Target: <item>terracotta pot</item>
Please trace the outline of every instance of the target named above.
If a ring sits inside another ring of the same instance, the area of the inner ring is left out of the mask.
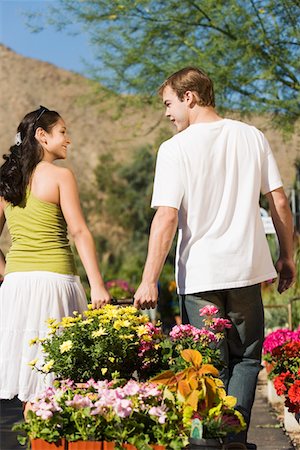
[[[152,444],[151,446],[153,449],[154,450],[166,450],[166,447],[161,445],[156,444]]]
[[[31,449],[34,450],[65,450],[67,447],[65,439],[60,440],[56,443],[49,443],[42,439],[32,439],[31,442]]]
[[[114,450],[115,448],[115,444],[114,442],[110,442],[104,441],[103,444],[102,450]],[[126,443],[122,444],[122,447],[127,450],[137,450],[137,448],[133,445],[131,444]]]
[[[103,446],[103,445],[102,441],[76,441],[74,442],[68,442],[68,450],[102,450]]]
[[[115,445],[114,442],[103,441],[103,443],[102,450],[113,450],[115,449]]]

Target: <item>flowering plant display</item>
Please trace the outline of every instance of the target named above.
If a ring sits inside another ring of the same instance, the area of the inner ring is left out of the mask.
[[[150,444],[155,443],[175,450],[183,448],[189,441],[184,431],[182,417],[180,412],[173,401],[163,396],[163,389],[152,383],[139,383],[133,380],[121,384],[115,381],[98,381],[90,380],[79,387],[69,380],[56,383],[56,387],[49,388],[36,399],[24,422],[15,426],[15,430],[24,431],[28,436],[18,439],[24,444],[28,438],[32,439],[41,438],[48,442],[55,442],[63,437],[70,442],[80,440],[113,441],[119,450],[125,442],[133,445],[139,450],[151,450]]]
[[[298,414],[300,413],[300,367],[296,374],[289,371],[283,372],[275,377],[273,381],[274,381],[274,386],[278,395],[283,395],[285,398],[285,405],[291,413],[292,412]]]
[[[139,348],[146,339],[151,340],[147,317],[142,315],[132,306],[121,308],[111,305],[107,305],[101,309],[90,309],[81,314],[74,312],[74,317],[65,317],[59,322],[53,319],[48,320],[49,331],[46,338],[40,339],[36,338],[31,341],[32,345],[41,344],[44,355],[44,361],[42,367],[38,361],[30,362],[34,367],[46,373],[52,371],[61,379],[72,379],[77,382],[84,382],[91,378],[98,380],[117,378],[130,379],[135,371],[139,374],[142,370],[143,362],[139,354]]]
[[[181,352],[181,356],[185,362],[185,369],[179,372],[175,372],[171,370],[166,371],[151,379],[152,382],[165,385],[167,390],[171,392],[181,406],[183,411],[183,421],[185,426],[191,431],[194,419],[200,420],[201,430],[200,437],[209,438],[225,437],[229,433],[237,433],[245,429],[246,425],[242,415],[235,409],[236,399],[231,396],[227,396],[222,381],[218,378],[219,372],[213,365],[204,363],[202,356],[197,350],[190,350],[186,349]]]
[[[182,349],[192,349],[197,350],[201,353],[204,363],[210,363],[219,369],[223,368],[223,364],[220,358],[220,351],[217,347],[218,342],[224,338],[225,329],[231,328],[230,320],[216,317],[218,313],[218,308],[208,305],[199,310],[199,315],[203,317],[204,326],[200,329],[188,324],[184,325],[177,325],[173,327],[169,334],[169,339],[165,339],[161,342],[162,354],[162,367],[168,368],[170,365],[173,370],[178,371],[185,367],[185,362],[181,356]]]
[[[105,283],[106,288],[110,294],[113,298],[122,299],[130,298],[133,297],[135,291],[134,287],[130,286],[128,282],[124,280],[120,279],[114,279],[116,280],[111,280]]]
[[[59,322],[53,319],[48,320],[49,331],[46,338],[32,340],[30,344],[41,344],[44,355],[44,360],[42,364],[35,360],[28,364],[45,373],[52,372],[60,379],[72,379],[77,382],[84,382],[91,378],[98,380],[117,378],[130,379],[134,374],[140,380],[145,380],[170,366],[175,370],[180,370],[185,364],[181,356],[181,350],[186,349],[195,349],[201,351],[204,362],[214,364],[217,368],[221,368],[220,352],[217,348],[217,344],[224,335],[224,330],[231,326],[228,320],[215,317],[218,312],[217,308],[208,306],[201,309],[200,314],[204,319],[204,326],[201,330],[189,325],[180,325],[173,327],[168,336],[163,335],[161,328],[149,322],[147,317],[139,313],[137,309],[131,306],[121,308],[111,305],[107,305],[101,309],[97,310],[90,309],[82,314],[74,313],[74,317],[65,317]]]
[[[272,332],[267,335],[264,341],[263,348],[263,359],[271,363],[272,359],[272,352],[275,348],[280,346],[290,341],[296,340],[300,340],[300,328],[296,331],[291,330],[282,328]]]
[[[273,379],[275,389],[278,395],[283,395],[285,398],[285,404],[288,408],[290,412],[299,413],[300,411],[300,328],[295,331],[284,329],[277,330],[266,337],[264,344],[264,359],[268,362],[272,363],[272,370],[269,375],[269,378]]]
[[[141,450],[149,450],[151,444],[158,444],[176,450],[186,446],[195,420],[201,423],[204,438],[221,438],[227,434],[241,431],[245,426],[242,415],[234,409],[235,399],[226,395],[218,370],[222,365],[217,344],[231,325],[229,320],[218,318],[218,309],[208,305],[199,311],[204,323],[202,330],[189,325],[174,326],[168,336],[164,335],[160,327],[148,322],[148,318],[132,306],[122,307],[108,305],[98,310],[89,309],[81,314],[74,312],[74,317],[65,317],[59,322],[53,319],[48,320],[49,332],[45,338],[32,340],[31,345],[42,345],[44,356],[42,363],[34,361],[30,364],[45,373],[52,372],[57,376],[53,386],[44,391],[36,400],[24,423],[18,426],[30,439],[41,438],[48,442],[55,442],[63,437],[70,442],[80,440],[113,441],[119,449],[126,442]]]

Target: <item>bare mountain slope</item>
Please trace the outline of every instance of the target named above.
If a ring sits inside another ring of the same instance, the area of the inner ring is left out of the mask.
[[[13,141],[18,123],[26,113],[37,108],[41,104],[58,111],[66,121],[72,138],[73,143],[68,156],[69,163],[82,181],[90,176],[91,170],[95,165],[99,154],[111,150],[121,158],[129,156],[133,148],[142,145],[145,141],[152,142],[158,132],[158,128],[151,132],[148,131],[159,118],[162,112],[153,112],[148,108],[136,110],[126,110],[121,116],[118,110],[118,99],[112,94],[104,91],[96,94],[96,84],[77,74],[56,67],[50,64],[21,56],[0,45],[1,67],[0,142],[1,154],[5,153]]]

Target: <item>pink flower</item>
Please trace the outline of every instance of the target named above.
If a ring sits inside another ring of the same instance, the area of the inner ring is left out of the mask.
[[[36,410],[36,415],[41,417],[44,420],[50,419],[53,415],[52,411],[48,410],[38,410],[37,412]]]
[[[263,346],[263,354],[270,353],[277,347],[287,342],[295,340],[300,340],[300,328],[296,331],[292,331],[288,329],[279,329],[273,332],[272,332],[265,338]]]
[[[69,406],[73,407],[76,409],[84,408],[85,407],[89,407],[93,406],[93,404],[91,400],[88,397],[80,395],[81,394],[75,394],[73,400],[66,401],[66,405]]]
[[[199,315],[202,316],[212,316],[216,315],[219,311],[218,308],[212,305],[206,305],[206,306],[200,309],[199,311]]]
[[[140,388],[139,384],[135,381],[134,380],[130,380],[123,388],[125,395],[130,395],[128,396],[135,395],[139,392]]]
[[[122,418],[128,417],[131,413],[132,412],[132,408],[131,401],[127,399],[116,399],[116,401],[114,405],[114,409],[117,415]]]
[[[211,328],[216,331],[219,332],[225,331],[223,330],[227,328],[230,329],[232,326],[231,322],[227,319],[223,318],[213,318],[213,323],[211,324]]]
[[[166,405],[163,405],[159,406],[150,408],[149,413],[150,415],[157,416],[158,418],[158,422],[162,424],[165,423],[167,417],[166,413],[167,409]]]

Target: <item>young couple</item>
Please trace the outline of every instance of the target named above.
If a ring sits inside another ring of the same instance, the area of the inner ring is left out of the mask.
[[[293,231],[292,217],[273,154],[264,135],[254,127],[237,121],[220,117],[216,112],[212,80],[201,70],[187,67],[173,74],[162,85],[159,91],[166,109],[166,115],[176,126],[178,134],[162,144],[158,152],[152,201],[152,207],[157,209],[151,226],[148,253],[141,283],[135,294],[135,307],[145,309],[156,306],[158,299],[157,283],[177,229],[179,229],[176,264],[176,276],[183,323],[201,327],[200,308],[208,303],[217,306],[221,316],[231,320],[232,325],[223,344],[222,351],[226,366],[222,378],[229,394],[238,397],[237,407],[243,414],[249,425],[257,378],[260,367],[264,327],[263,308],[260,292],[260,282],[277,277],[277,273],[273,265],[260,216],[259,199],[261,192],[267,198],[280,245],[280,254],[276,266],[279,277],[278,290],[282,292],[290,287],[295,277],[292,237]],[[6,219],[12,239],[12,246],[5,259],[2,254],[0,270],[5,276],[0,292],[1,333],[0,360],[0,398],[10,399],[16,395],[24,402],[32,400],[37,392],[43,388],[44,381],[28,367],[27,362],[39,356],[27,342],[36,336],[42,337],[46,332],[45,320],[49,317],[58,318],[86,309],[86,298],[76,272],[74,261],[67,238],[67,227],[73,239],[89,279],[93,307],[97,308],[109,303],[110,299],[98,267],[94,243],[81,211],[75,179],[69,169],[53,166],[53,160],[66,158],[67,148],[70,142],[65,123],[58,113],[42,107],[36,111],[27,114],[19,125],[15,143],[0,170],[0,193],[1,231]],[[244,432],[234,438],[245,444],[248,433]],[[249,448],[255,448],[254,444],[247,444]]]

